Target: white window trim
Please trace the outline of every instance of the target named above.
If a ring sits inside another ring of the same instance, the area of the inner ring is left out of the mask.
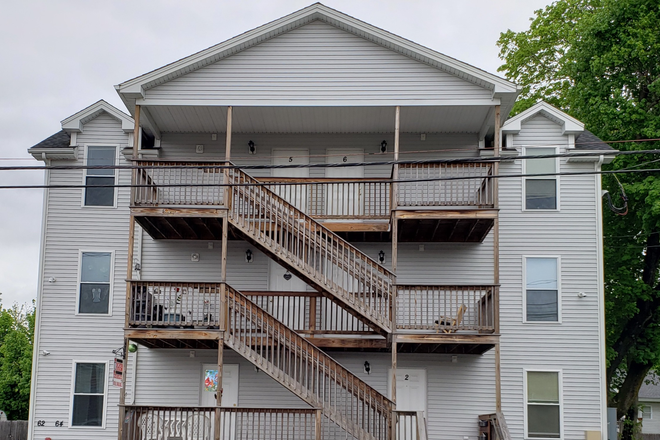
[[[559,212],[561,209],[560,202],[561,198],[560,193],[560,175],[554,176],[556,187],[556,209],[526,209],[526,181],[529,177],[521,177],[522,199],[521,207],[523,212]],[[557,146],[549,145],[546,146],[540,145],[539,146],[529,147],[531,146],[522,147],[522,156],[534,155],[533,150],[537,148],[545,148],[549,149],[551,148],[555,150],[555,154],[559,153]],[[522,159],[522,175],[527,174],[527,159]],[[555,172],[560,174],[560,158],[556,157],[555,160]],[[547,175],[546,179],[554,178]]]
[[[642,410],[642,414],[643,414],[645,410],[649,413],[649,418],[643,417],[643,420],[653,420],[653,409],[652,404],[651,404],[647,402],[643,402],[642,404],[641,402]]]
[[[70,403],[67,429],[82,429],[103,430],[106,428],[107,412],[107,405],[110,382],[110,361],[106,360],[86,360],[74,359],[72,362],[72,369],[70,393]],[[73,414],[73,405],[75,392],[76,376],[76,365],[82,363],[105,364],[105,370],[104,393],[102,419],[102,426],[73,426],[72,422]]]
[[[114,280],[115,258],[115,250],[101,249],[80,249],[78,259],[78,270],[76,290],[76,298],[75,315],[82,316],[105,317],[112,317],[113,300]],[[93,313],[79,313],[80,297],[80,290],[82,271],[82,257],[83,253],[110,253],[110,264],[109,283],[108,312],[107,314]]]
[[[555,369],[545,368],[541,369],[535,368],[523,368],[523,385],[524,407],[524,438],[532,440],[555,440],[564,438],[564,428],[563,405],[563,373],[562,369]],[[541,437],[529,437],[528,428],[528,372],[535,372],[558,373],[559,405],[559,411],[560,419],[559,421],[560,437],[551,437],[547,438]]]
[[[85,188],[88,169],[83,169],[82,178],[82,183],[83,187],[81,190],[81,208],[86,209],[116,209],[118,206],[118,196],[119,188],[115,187],[114,190],[113,206],[94,206],[85,204]],[[115,148],[115,166],[119,165],[120,155],[120,145],[116,144],[103,144],[91,143],[89,144],[84,144],[83,153],[83,166],[87,166],[88,152],[89,147],[110,147]],[[114,184],[117,185],[119,181],[119,169],[114,169]]]
[[[539,325],[556,325],[562,323],[562,294],[561,271],[561,256],[555,255],[522,255],[522,262],[522,322],[526,324]],[[526,263],[529,258],[538,258],[557,259],[557,290],[558,312],[558,321],[531,321],[527,320],[527,304],[526,300],[527,296],[527,284],[526,280],[527,276],[527,272]]]

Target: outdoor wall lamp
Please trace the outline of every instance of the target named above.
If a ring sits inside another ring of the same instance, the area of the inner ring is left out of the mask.
[[[384,263],[385,259],[385,254],[383,250],[381,250],[378,254],[379,261],[382,265]]]
[[[245,261],[248,263],[252,263],[253,259],[253,255],[251,250],[249,248],[245,253]]]
[[[366,374],[370,374],[371,369],[370,364],[368,361],[365,361],[364,364],[364,371]]]
[[[251,139],[248,143],[248,150],[249,154],[256,154],[256,147],[253,141]]]
[[[384,140],[383,140],[380,145],[380,152],[382,153],[386,153],[387,149],[387,142]]]

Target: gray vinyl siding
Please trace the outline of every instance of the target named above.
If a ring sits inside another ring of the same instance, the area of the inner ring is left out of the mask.
[[[459,355],[457,363],[452,363],[449,355],[421,355],[399,354],[398,361],[399,368],[419,368],[427,370],[427,413],[429,438],[446,440],[478,436],[477,416],[494,412],[494,355],[490,353],[483,356],[469,355]],[[156,350],[139,347],[135,388],[135,405],[199,405],[202,364],[217,362],[217,353],[213,350],[195,350],[195,357],[189,357],[189,350]],[[262,372],[257,372],[253,366],[231,350],[225,350],[224,361],[228,364],[239,364],[239,407],[303,408],[308,405]],[[330,352],[331,356],[356,375],[383,394],[389,395],[388,375],[391,364],[391,355],[384,353],[348,353]],[[127,402],[132,394],[132,378],[128,377]],[[370,375],[363,372],[364,361],[369,361],[371,368]]]
[[[646,402],[640,399],[639,405],[650,409],[651,413],[651,418],[644,418],[642,421],[642,434],[660,434],[660,402]]]
[[[119,389],[111,386],[112,350],[120,347],[123,342],[124,307],[128,227],[128,189],[119,189],[118,208],[82,207],[82,189],[50,189],[48,197],[45,242],[45,259],[42,276],[44,281],[41,293],[40,330],[36,338],[36,351],[47,350],[51,355],[37,357],[36,389],[35,404],[32,416],[33,438],[60,437],[74,440],[101,439],[116,439]],[[107,380],[106,429],[69,428],[73,365],[74,361],[107,363]],[[78,283],[79,254],[81,250],[114,251],[114,260],[112,316],[75,315]],[[83,133],[78,135],[78,161],[53,162],[53,165],[83,165],[84,144],[116,145],[120,148],[127,146],[127,136],[121,129],[121,123],[103,114],[85,124]],[[82,170],[52,170],[49,184],[80,185],[83,181]],[[120,183],[130,184],[130,172],[120,172]],[[64,421],[65,427],[55,428],[55,421]],[[45,427],[37,427],[37,420],[45,421]],[[127,164],[122,158],[119,164]],[[48,282],[51,277],[56,281]]]
[[[598,305],[602,299],[598,297],[597,258],[597,196],[594,175],[561,176],[559,185],[560,211],[523,211],[522,178],[500,179],[500,270],[501,278],[500,313],[501,327],[502,407],[513,438],[523,438],[524,426],[523,369],[561,369],[563,381],[563,439],[583,439],[585,430],[605,430],[601,425],[601,391],[599,333],[603,331],[603,323],[599,322]],[[561,323],[523,323],[523,256],[556,256],[560,258]],[[533,118],[524,123],[519,135],[514,136],[514,147],[546,145],[561,146],[559,153],[565,152],[568,142],[557,124],[541,116]],[[594,163],[568,163],[561,158],[561,171],[593,171]],[[511,163],[503,164],[500,169],[501,174],[522,173],[521,160]],[[577,298],[578,291],[586,293],[587,298]]]
[[[493,284],[492,254],[492,239],[490,235],[483,244],[473,243],[458,244],[442,243],[424,243],[424,251],[419,251],[419,243],[399,245],[399,266],[397,277],[398,283],[422,284]],[[219,241],[214,243],[213,249],[209,249],[205,241],[154,240],[147,236],[143,239],[142,256],[142,280],[166,280],[186,282],[203,281],[220,282],[221,249]],[[228,246],[227,269],[228,284],[239,290],[268,290],[269,258],[244,241],[230,241]],[[391,267],[391,245],[387,243],[356,243],[356,246],[372,258],[377,259],[379,251],[383,250],[386,255],[385,267]],[[253,252],[253,263],[245,263],[245,252],[248,248]],[[191,253],[198,253],[200,258],[197,262],[191,261]]]
[[[438,104],[477,99],[490,101],[492,92],[451,75],[326,24],[316,21],[213,64],[146,91],[146,100],[154,102],[163,101],[172,102],[193,100],[202,105],[207,102],[240,106],[255,105],[262,106],[275,105],[357,105],[362,106],[385,105],[413,105]]]
[[[236,165],[249,165],[270,164],[273,150],[293,149],[298,150],[309,150],[310,164],[323,164],[327,162],[327,149],[354,149],[364,151],[365,162],[387,162],[393,160],[394,138],[393,133],[379,134],[242,134],[232,134],[231,159]],[[400,160],[420,160],[436,158],[460,158],[477,156],[478,134],[426,134],[426,140],[422,141],[420,134],[402,134],[400,138],[401,149]],[[168,160],[197,160],[204,161],[225,159],[225,133],[217,133],[217,140],[213,141],[210,134],[164,133],[161,143],[161,158]],[[364,167],[364,178],[391,178],[391,164]],[[271,170],[246,169],[247,173],[255,177],[271,176]],[[325,168],[310,168],[310,177],[324,178]],[[255,155],[248,154],[248,144],[250,140],[254,141],[257,151]],[[388,144],[388,154],[380,154],[380,144],[384,139]],[[196,154],[194,147],[199,144],[204,145],[204,154]]]

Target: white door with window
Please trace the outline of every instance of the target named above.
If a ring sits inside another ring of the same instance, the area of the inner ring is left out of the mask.
[[[205,407],[215,407],[217,393],[222,392],[221,407],[238,407],[239,368],[238,364],[223,364],[222,386],[218,391],[218,368],[217,364],[202,364],[202,375],[200,387],[200,406]],[[187,422],[189,435],[193,435],[192,438],[209,439],[213,438],[214,428],[214,416],[209,420],[199,417],[193,417]],[[224,430],[224,439],[233,439],[235,436],[235,422],[236,418],[234,413],[229,418],[225,413],[221,419],[221,428]]]
[[[326,191],[326,215],[346,217],[360,215],[364,215],[364,194],[362,194],[362,186],[358,183],[337,183],[335,184],[329,184]],[[364,150],[360,149],[333,149],[326,150],[326,163],[331,164],[354,163],[360,163],[364,162]],[[330,167],[326,168],[326,178],[347,179],[358,179],[364,177],[364,166],[352,166],[348,167]]]
[[[307,199],[308,189],[306,185],[279,185],[274,187],[276,193],[303,212],[307,212]],[[309,150],[305,149],[272,149],[272,165],[309,165]],[[293,178],[300,179],[309,177],[309,168],[305,167],[301,168],[272,168],[272,177],[279,178]]]

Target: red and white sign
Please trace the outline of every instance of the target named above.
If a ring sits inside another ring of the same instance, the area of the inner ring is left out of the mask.
[[[115,358],[114,361],[113,385],[117,387],[122,387],[122,381],[124,366],[123,360],[121,359]]]

